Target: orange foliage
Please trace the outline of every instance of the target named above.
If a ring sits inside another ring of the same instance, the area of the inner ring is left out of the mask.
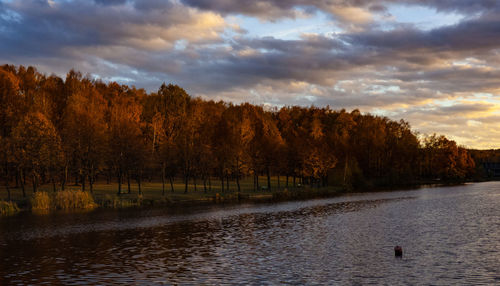
[[[130,192],[131,179],[135,179],[141,192],[141,180],[145,177],[162,179],[164,193],[166,179],[183,176],[187,192],[188,180],[202,180],[205,191],[210,178],[219,177],[224,191],[229,180],[236,180],[238,188],[240,178],[253,175],[255,188],[260,188],[259,175],[267,175],[267,187],[271,188],[271,175],[283,176],[301,178],[301,182],[318,185],[334,182],[350,186],[389,184],[425,179],[467,179],[473,174],[474,162],[466,149],[458,147],[454,141],[434,135],[420,141],[405,121],[394,121],[384,117],[362,114],[357,110],[348,113],[344,110],[336,111],[326,108],[288,106],[270,111],[247,103],[236,105],[193,98],[180,86],[163,84],[157,92],[147,93],[142,89],[85,78],[78,72],[70,71],[64,80],[55,76],[46,77],[32,68],[6,66],[0,67],[0,114],[2,151],[0,172],[7,184],[16,178],[31,179],[35,191],[37,185],[50,182],[63,188],[68,180],[73,179],[84,188],[88,182],[91,190],[96,177],[116,178],[119,183],[119,194],[125,179]]]

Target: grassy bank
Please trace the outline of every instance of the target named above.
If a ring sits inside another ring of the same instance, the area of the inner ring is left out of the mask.
[[[271,191],[264,187],[255,192],[252,178],[245,179],[240,182],[241,191],[237,192],[237,186],[235,182],[230,182],[229,189],[225,186],[223,191],[219,181],[212,180],[210,186],[207,182],[206,191],[203,185],[199,183],[195,186],[192,181],[188,186],[188,193],[184,192],[184,183],[179,180],[173,182],[173,192],[169,184],[165,184],[165,193],[161,182],[144,182],[141,186],[141,194],[136,184],[132,184],[129,194],[126,184],[122,186],[122,194],[117,194],[118,187],[117,183],[96,182],[92,193],[88,192],[80,192],[81,186],[68,186],[65,191],[53,192],[51,185],[40,186],[38,193],[33,194],[30,188],[26,188],[27,198],[23,197],[21,188],[11,188],[12,203],[6,202],[7,196],[6,190],[0,188],[0,211],[2,215],[11,215],[23,210],[32,210],[38,212],[46,212],[56,210],[92,209],[96,207],[105,208],[149,207],[154,206],[164,207],[179,205],[186,206],[202,204],[233,203],[251,202],[251,203],[284,201],[331,197],[348,191],[340,186],[316,188],[316,187],[293,185],[291,179],[287,188],[285,178],[281,177],[279,183],[277,177],[273,177],[271,181]],[[420,186],[431,185],[438,185],[457,184],[457,182],[431,181],[408,182],[400,185],[387,187],[365,187],[361,190],[352,191],[381,191],[407,189],[412,189]],[[266,177],[259,178],[261,185],[266,182]]]
[[[97,182],[94,186],[92,194],[88,192],[80,192],[81,186],[68,186],[65,191],[53,192],[51,185],[41,186],[35,195],[30,188],[26,188],[27,198],[23,198],[21,188],[11,188],[11,195],[13,203],[20,206],[22,210],[44,211],[82,209],[90,209],[95,207],[110,208],[142,207],[205,204],[253,202],[274,202],[333,196],[342,193],[342,188],[336,187],[314,188],[307,186],[299,186],[293,187],[290,179],[288,189],[285,178],[280,178],[278,189],[278,180],[276,176],[271,180],[272,189],[262,188],[258,191],[254,191],[252,178],[240,181],[241,192],[238,192],[235,182],[230,182],[228,191],[226,184],[223,191],[219,181],[211,181],[210,186],[207,182],[206,191],[203,185],[199,183],[195,186],[192,181],[188,186],[188,193],[184,192],[184,185],[182,181],[173,181],[173,191],[168,183],[163,194],[162,182],[144,182],[141,186],[141,195],[136,184],[131,185],[130,194],[127,189],[127,184],[122,185],[122,194],[117,194],[118,187],[117,183]],[[0,199],[6,199],[6,191],[0,188]],[[266,182],[264,176],[260,180],[261,185]]]

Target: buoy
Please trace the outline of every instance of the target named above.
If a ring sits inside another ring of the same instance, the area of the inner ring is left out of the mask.
[[[402,257],[403,253],[402,247],[400,246],[395,246],[394,248],[395,256],[398,257]]]

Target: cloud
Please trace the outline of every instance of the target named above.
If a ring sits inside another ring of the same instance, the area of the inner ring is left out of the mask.
[[[463,101],[449,106],[442,106],[439,104],[430,104],[414,107],[410,110],[400,111],[394,115],[402,117],[411,122],[413,127],[421,133],[429,135],[434,133],[443,134],[450,138],[467,147],[487,149],[492,148],[498,148],[498,142],[500,142],[500,132],[497,127],[500,116],[497,111],[499,106],[498,103],[490,103],[467,101]]]
[[[479,93],[500,95],[500,9],[497,1],[429,0],[382,1],[368,0],[257,0],[237,1],[221,0],[121,1],[81,0],[48,2],[31,0],[21,1],[0,2],[0,61],[13,64],[36,65],[43,71],[63,74],[72,68],[105,79],[154,90],[164,81],[180,84],[193,95],[239,102],[247,101],[258,104],[292,105],[329,105],[334,108],[360,108],[364,111],[409,120],[421,132],[439,132],[448,134],[470,144],[484,137],[477,126],[491,128],[499,115],[491,113],[500,105],[467,101]],[[248,33],[228,19],[228,15],[246,15],[268,21],[307,16],[313,18],[318,11],[328,14],[332,32],[301,35],[295,39],[281,39]],[[442,12],[456,12],[464,16],[459,23],[423,31],[414,25],[392,23],[385,26],[379,15],[386,15],[394,3],[408,7],[423,6]]]
[[[342,22],[346,22],[356,24],[365,24],[373,21],[373,16],[370,11],[359,7],[348,6],[344,7],[333,7],[328,11],[334,15]],[[371,11],[377,11],[376,9]]]
[[[443,27],[429,31],[422,31],[412,27],[409,27],[387,31],[373,31],[373,30],[343,35],[343,39],[353,44],[360,45],[371,48],[380,49],[402,50],[406,51],[411,50],[425,50],[434,52],[451,51],[459,52],[462,51],[483,51],[498,47],[500,40],[500,21],[498,17],[492,18],[488,16],[467,20],[456,25]]]
[[[173,48],[178,41],[184,40],[190,43],[197,43],[202,44],[220,42],[222,34],[228,26],[220,15],[210,12],[203,12],[168,1],[152,1],[132,3],[123,1],[98,1],[94,2],[86,1],[60,1],[51,6],[48,2],[29,0],[4,3],[4,9],[19,16],[20,21],[13,21],[4,17],[0,18],[0,25],[5,28],[0,37],[2,41],[9,45],[2,45],[1,51],[13,54],[19,53],[26,54],[58,54],[61,48],[73,47],[104,46],[118,45],[147,50],[168,50]]]
[[[328,13],[337,18],[337,20],[351,23],[360,21],[365,22],[371,18],[371,13],[387,13],[386,6],[396,4],[401,5],[418,6],[422,6],[434,9],[441,12],[455,12],[467,14],[481,13],[485,11],[498,10],[499,4],[496,0],[479,0],[475,1],[461,0],[428,0],[424,1],[420,0],[242,0],[238,1],[234,0],[180,0],[186,5],[204,10],[213,11],[223,14],[240,14],[247,15],[269,20],[275,19],[281,17],[295,17],[298,10],[311,13],[315,11],[321,11]]]

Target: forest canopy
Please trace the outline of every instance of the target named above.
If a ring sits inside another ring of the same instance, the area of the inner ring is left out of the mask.
[[[187,186],[189,180],[219,179],[236,181],[239,190],[239,180],[244,177],[253,177],[255,190],[259,188],[258,175],[267,176],[267,187],[271,188],[270,176],[284,176],[295,179],[314,185],[338,184],[349,188],[367,186],[388,185],[421,180],[464,180],[472,175],[475,165],[467,150],[443,136],[418,136],[404,120],[395,121],[386,117],[364,114],[359,111],[334,110],[329,107],[308,107],[288,106],[270,109],[248,103],[236,104],[191,97],[183,88],[172,84],[164,84],[155,92],[89,78],[73,70],[63,79],[54,75],[47,76],[30,67],[3,65],[0,69],[0,173],[5,186],[20,184],[25,195],[25,184],[29,184],[35,193],[39,185],[51,183],[55,190],[64,189],[70,180],[91,191],[96,180],[102,178],[118,181],[118,193],[122,192],[122,182],[134,180],[140,186],[142,179],[161,180],[165,189],[165,181],[181,177]]]

